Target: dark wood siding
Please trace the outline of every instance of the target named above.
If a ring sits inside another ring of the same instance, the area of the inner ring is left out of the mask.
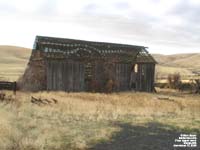
[[[103,92],[105,89],[106,79],[105,72],[104,63],[103,63],[96,61],[95,63],[94,76],[95,77],[93,77],[96,83],[95,88],[96,91]]]
[[[64,61],[58,60],[60,61],[54,60],[52,60],[47,62],[47,90],[51,90],[68,91],[84,91],[84,65],[79,62],[69,61]]]
[[[95,67],[95,73],[94,77],[97,84],[99,91],[105,91],[106,89],[105,90],[106,83],[110,80],[112,80],[114,83],[113,91],[124,91],[129,90],[129,83],[130,79],[131,65],[129,64],[107,64],[105,63],[103,64],[96,62]]]
[[[140,63],[142,64],[138,64],[138,70],[137,77],[136,88],[138,91],[142,91],[151,92],[154,90],[154,78],[155,64],[148,63],[150,64]]]
[[[126,91],[130,90],[130,79],[132,64],[127,64],[119,63],[113,64],[101,63],[97,61],[90,64],[91,65],[90,70],[86,71],[85,67],[89,64],[83,62],[64,60],[51,60],[47,62],[47,90],[51,90],[68,91],[68,92],[73,91],[89,91],[104,92],[106,87],[107,80],[113,80],[114,84],[113,91]],[[136,84],[136,90],[141,91],[152,92],[154,88],[154,78],[155,64],[147,63],[138,63],[138,68]],[[88,81],[88,74],[91,75]]]
[[[117,90],[120,91],[124,91],[129,90],[130,75],[131,71],[131,65],[129,64],[116,64],[115,67],[115,75],[117,86]]]

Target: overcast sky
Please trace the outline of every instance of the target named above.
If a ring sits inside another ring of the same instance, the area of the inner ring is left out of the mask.
[[[140,45],[149,47],[149,51],[152,53],[161,53],[165,54],[182,53],[200,52],[200,0],[119,0],[56,0],[0,0],[0,45],[12,45],[32,48],[33,43],[36,35],[50,36],[67,38],[87,40],[108,42],[132,44],[133,45]]]

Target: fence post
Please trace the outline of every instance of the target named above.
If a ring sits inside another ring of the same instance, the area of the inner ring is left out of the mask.
[[[14,95],[16,95],[17,85],[16,81],[14,82],[13,83],[13,91]]]

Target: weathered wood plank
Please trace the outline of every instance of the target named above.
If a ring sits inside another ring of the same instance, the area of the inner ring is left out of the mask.
[[[69,60],[52,60],[47,62],[47,90],[56,90],[69,91],[67,92],[74,91],[85,91],[89,89],[86,85],[85,80],[85,68],[84,63],[80,62],[77,62]],[[103,91],[105,87],[105,85],[108,79],[112,79],[115,83],[114,91],[120,91],[129,90],[130,88],[130,77],[132,64],[125,64],[117,63],[113,65],[108,66],[112,68],[108,69],[106,74],[105,69],[105,65],[104,63],[100,63],[97,61],[92,64],[91,71],[91,76],[92,74],[91,80],[95,83],[97,87],[96,87],[99,91]],[[144,64],[138,64],[138,68],[136,84],[136,90],[141,91],[145,91],[149,92],[153,91],[154,85],[154,78],[155,64],[146,64],[142,63]]]

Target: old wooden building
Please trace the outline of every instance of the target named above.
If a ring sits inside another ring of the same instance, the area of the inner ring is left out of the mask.
[[[69,39],[49,37],[40,36],[36,36],[32,53],[28,66],[21,80],[21,83],[25,89],[37,91],[38,90],[44,90],[75,91],[94,91],[98,92],[125,91],[131,90],[152,92],[154,88],[154,75],[156,62],[146,49],[147,47],[122,44],[109,43],[88,41]]]

